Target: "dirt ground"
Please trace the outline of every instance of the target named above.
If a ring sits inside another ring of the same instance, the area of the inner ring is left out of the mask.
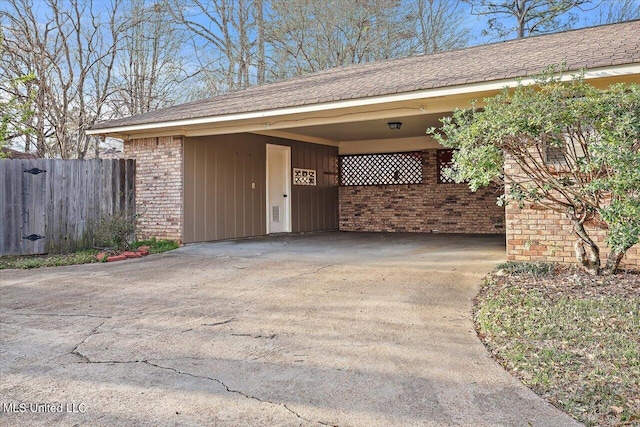
[[[313,425],[386,426],[399,425],[498,425],[569,426],[577,423],[529,391],[493,361],[475,334],[470,307],[483,275],[504,258],[504,237],[349,233],[322,233],[192,245],[168,253],[115,263],[0,272],[0,425],[267,425],[274,426]]]

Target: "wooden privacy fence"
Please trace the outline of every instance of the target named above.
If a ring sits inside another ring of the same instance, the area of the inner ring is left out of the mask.
[[[135,211],[135,160],[73,160],[29,159],[25,160],[0,160],[0,213],[2,217],[0,224],[0,255],[15,255],[60,253],[91,246],[93,238],[93,226],[104,216],[122,210]]]

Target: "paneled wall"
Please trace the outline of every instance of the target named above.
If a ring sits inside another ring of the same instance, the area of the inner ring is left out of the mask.
[[[291,146],[292,168],[317,169],[317,186],[292,186],[292,232],[336,230],[338,226],[338,192],[337,187],[338,157],[337,148],[251,134],[226,135],[186,138],[184,148],[184,243],[265,235],[266,228],[266,143]]]

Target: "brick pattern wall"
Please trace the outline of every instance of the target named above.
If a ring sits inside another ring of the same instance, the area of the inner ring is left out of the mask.
[[[508,260],[543,261],[571,264],[577,263],[574,250],[574,245],[577,239],[572,231],[573,227],[570,220],[564,215],[536,205],[528,204],[522,209],[513,204],[509,204],[506,209],[507,249]],[[599,247],[603,261],[609,253],[605,243],[606,231],[598,220],[585,224],[586,229]],[[622,268],[640,268],[640,245],[635,245],[627,253],[621,264]],[[520,171],[514,160],[506,159],[505,170],[511,174],[516,174]]]
[[[125,142],[124,147],[125,158],[136,158],[136,209],[139,216],[138,224],[139,228],[138,238],[145,239],[155,237],[161,239],[173,239],[182,242],[183,215],[183,142],[182,137],[159,137],[130,140]]]
[[[495,189],[482,189],[475,193],[471,192],[465,184],[439,184],[436,154],[438,150],[425,150],[423,154],[423,183],[410,185],[352,186],[339,187],[339,213],[340,231],[399,232],[428,232],[500,234],[504,233],[504,208],[496,205],[497,194]]]

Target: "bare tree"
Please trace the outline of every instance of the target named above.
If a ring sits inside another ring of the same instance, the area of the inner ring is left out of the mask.
[[[399,56],[410,35],[403,31],[403,9],[400,1],[367,0],[330,0],[322,2],[305,0],[271,0],[269,10],[269,17],[266,30],[268,42],[272,50],[272,78],[276,79],[326,69],[332,67],[365,62]]]
[[[111,90],[111,81],[119,37],[125,25],[117,19],[121,0],[113,0],[111,7],[97,9],[91,0],[45,0],[34,7],[32,0],[6,0],[4,9],[0,14],[5,29],[6,51],[3,60],[2,72],[10,75],[17,72],[34,75],[31,89],[35,91],[34,113],[30,124],[37,149],[37,155],[67,158],[84,158],[90,145],[98,142],[85,135],[85,129],[105,116],[105,105]]]
[[[4,43],[1,59],[0,73],[4,92],[18,99],[24,100],[24,94],[18,92],[6,84],[19,76],[30,75],[34,77],[26,84],[28,91],[36,94],[33,107],[34,113],[24,125],[32,131],[26,137],[25,150],[29,152],[34,143],[37,157],[44,157],[48,152],[48,139],[53,133],[51,126],[45,119],[47,98],[44,88],[50,60],[46,54],[44,47],[50,45],[55,31],[55,25],[50,20],[41,24],[35,14],[32,1],[22,0],[10,0],[0,12],[0,17],[2,24]]]
[[[256,22],[263,22],[262,1],[250,0],[181,0],[177,2],[165,0],[166,5],[176,21],[190,32],[193,47],[197,54],[194,59],[198,61],[199,69],[207,83],[208,94],[232,91],[252,85],[262,81],[261,71],[264,66],[264,45],[260,39],[261,33]]]
[[[640,19],[640,0],[601,0],[599,11],[597,18],[591,23],[596,25],[603,24],[607,24],[627,21],[631,20]]]
[[[264,17],[264,4],[263,0],[254,0],[254,8],[255,22],[258,32],[256,41],[257,47],[257,84],[261,84],[265,82],[266,71],[265,38],[265,34],[264,30],[265,26]]]
[[[33,78],[33,75],[25,75],[0,84],[0,159],[5,155],[2,149],[6,147],[13,139],[26,136],[29,132],[27,125],[33,113],[31,105],[33,101],[34,92],[28,89],[29,83]],[[3,53],[4,38],[2,33],[0,33],[0,53]]]
[[[125,116],[139,114],[167,106],[181,100],[181,85],[189,76],[183,66],[184,62],[182,52],[185,37],[184,31],[171,24],[171,16],[164,3],[145,4],[145,0],[130,0],[126,9],[130,22],[121,38],[120,48],[116,59],[114,80],[112,85],[114,93],[111,99],[114,115]]]
[[[418,0],[409,3],[410,7],[410,15],[416,23],[412,26],[415,32],[415,52],[426,54],[449,50],[466,46],[470,37],[470,30],[464,24],[465,16],[461,9],[459,0]]]
[[[505,38],[515,33],[518,38],[525,37],[531,35],[559,31],[571,28],[578,18],[571,14],[571,10],[590,3],[590,0],[462,0],[472,6],[472,14],[476,15],[489,16],[487,29],[483,31],[484,35],[492,34],[499,38]],[[512,24],[506,21],[511,19]]]

